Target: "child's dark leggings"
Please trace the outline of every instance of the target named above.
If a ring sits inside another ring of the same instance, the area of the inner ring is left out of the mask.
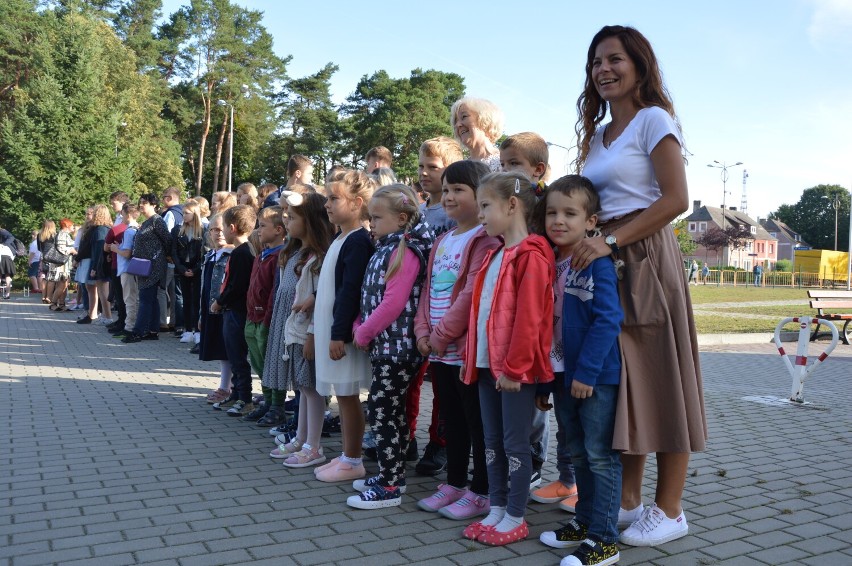
[[[369,394],[369,422],[377,444],[377,458],[379,466],[379,483],[386,487],[397,487],[405,477],[405,456],[409,442],[409,430],[406,414],[406,393],[411,382],[420,367],[420,363],[408,362],[393,362],[389,360],[373,360],[372,365],[373,377]]]
[[[532,460],[529,441],[535,408],[535,395],[537,386],[533,384],[522,384],[519,392],[500,392],[495,389],[496,381],[489,369],[479,368],[478,379],[481,411],[485,441],[485,452],[491,506],[505,506],[508,514],[514,517],[523,517],[529,496],[530,481],[532,473]]]
[[[433,385],[440,394],[446,421],[447,481],[450,486],[462,489],[466,488],[468,480],[468,471],[472,447],[473,473],[470,490],[479,495],[488,496],[488,479],[485,461],[485,445],[477,384],[467,385],[459,380],[461,367],[433,361],[430,365],[432,373]]]

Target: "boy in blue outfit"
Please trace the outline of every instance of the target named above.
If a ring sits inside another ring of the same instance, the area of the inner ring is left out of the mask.
[[[565,381],[556,384],[555,403],[560,422],[566,429],[565,434],[575,471],[578,494],[575,517],[559,530],[542,533],[540,540],[549,546],[563,548],[579,545],[575,552],[561,561],[562,566],[608,565],[619,561],[617,524],[620,501],[622,469],[619,452],[612,449],[612,442],[621,369],[621,358],[617,340],[623,315],[617,291],[617,274],[612,258],[608,256],[594,260],[586,269],[578,270],[569,265],[565,279],[562,314]],[[562,255],[569,257],[573,249],[596,224],[600,198],[588,178],[570,174],[555,181],[548,189],[545,202],[545,230]],[[539,402],[547,403],[546,397]]]

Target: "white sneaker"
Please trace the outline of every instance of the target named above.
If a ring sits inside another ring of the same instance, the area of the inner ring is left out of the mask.
[[[195,344],[200,344],[201,340],[201,336],[200,332],[197,332],[193,333],[193,336]]]
[[[628,527],[641,518],[645,510],[644,505],[640,502],[639,506],[632,510],[626,510],[620,507],[618,517],[617,528],[623,529]]]
[[[666,515],[655,503],[646,508],[641,518],[620,534],[619,542],[633,546],[657,546],[678,539],[688,534],[688,525],[683,511],[676,519],[669,519]]]
[[[184,332],[181,337],[180,340],[181,343],[189,343],[192,339],[193,341],[193,333],[191,332]]]

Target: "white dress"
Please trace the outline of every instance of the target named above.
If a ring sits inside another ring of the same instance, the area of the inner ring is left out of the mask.
[[[370,361],[367,353],[354,347],[352,342],[345,344],[345,356],[339,360],[331,360],[329,356],[329,346],[331,339],[331,329],[333,322],[333,311],[336,292],[335,285],[335,269],[340,251],[345,241],[354,231],[334,239],[324,259],[317,286],[317,293],[314,311],[314,331],[316,351],[316,389],[323,396],[331,395],[344,396],[358,395],[362,389],[369,387],[372,378]]]

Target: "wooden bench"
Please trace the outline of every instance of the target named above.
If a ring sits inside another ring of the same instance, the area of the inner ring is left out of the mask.
[[[839,334],[844,344],[850,345],[850,323],[852,323],[852,312],[846,313],[831,313],[831,309],[840,309],[852,311],[852,291],[828,290],[808,290],[808,296],[810,299],[810,307],[818,311],[818,317],[830,321],[845,321],[842,330]],[[817,340],[821,324],[818,324],[811,336],[811,341]],[[823,312],[827,309],[830,312]]]

